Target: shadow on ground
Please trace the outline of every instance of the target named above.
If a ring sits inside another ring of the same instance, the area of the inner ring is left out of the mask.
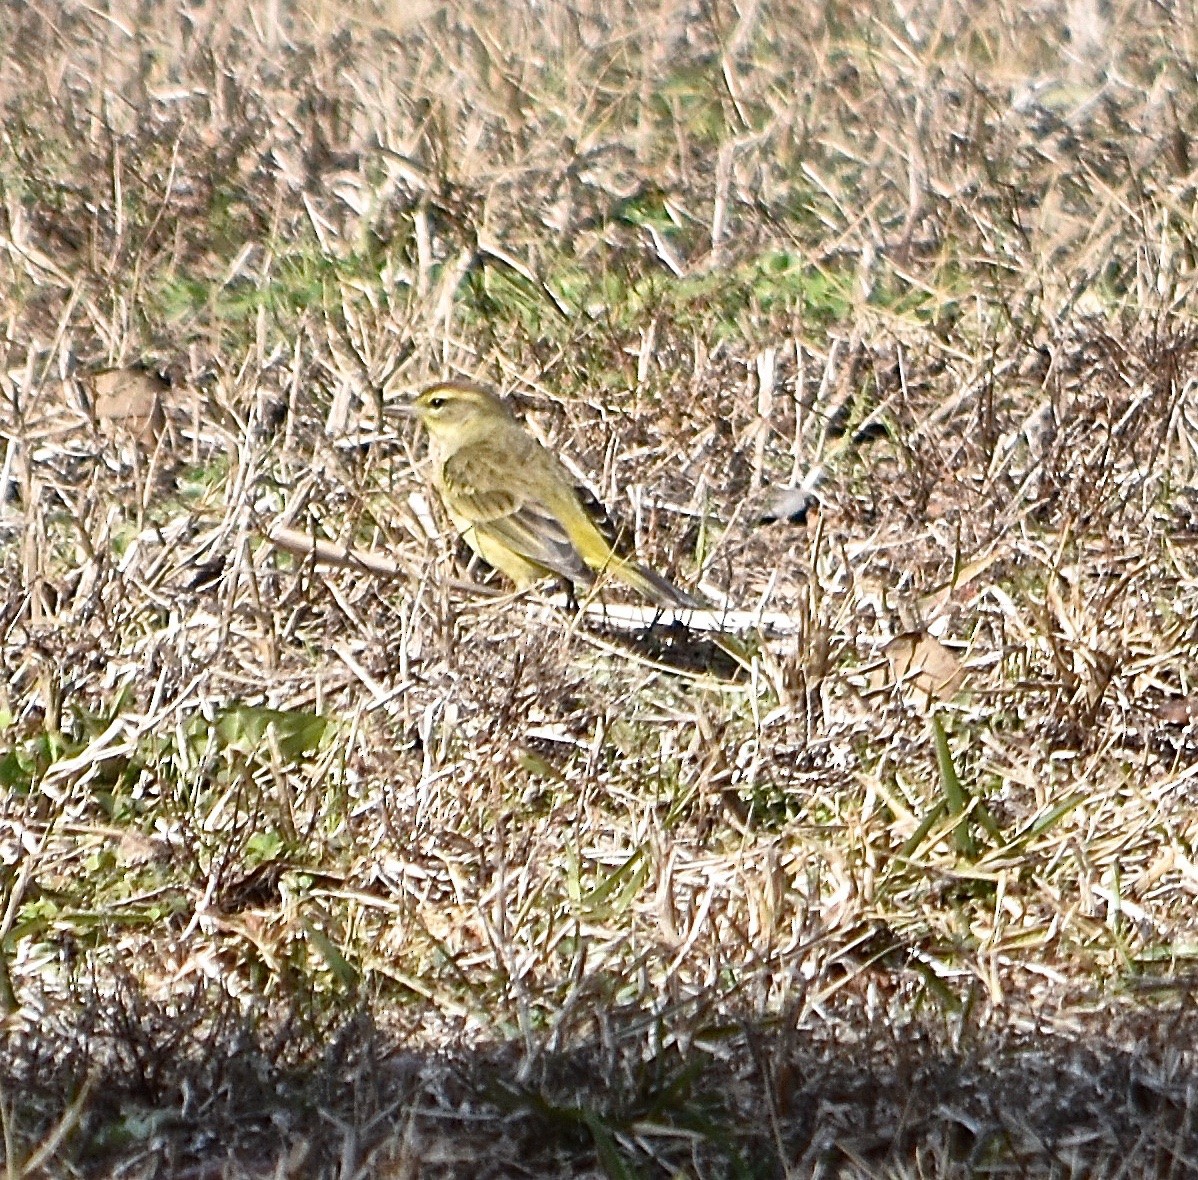
[[[525,1039],[435,1053],[415,1052],[366,1001],[345,1004],[335,1022],[319,1026],[297,1007],[282,1017],[256,1017],[253,1004],[206,985],[169,1006],[147,1002],[130,975],[113,988],[80,987],[75,1011],[49,1010],[41,1027],[8,1038],[2,1051],[9,1174],[178,1176],[724,1176],[1189,1175],[1198,1165],[1191,1052],[1197,1021],[1193,1011],[1113,1013],[1105,1037],[1074,1037],[1031,1019],[983,1029],[958,1015],[948,1038],[943,1017],[905,1025],[795,1027],[784,1019],[713,1025],[688,1045],[654,1043],[661,1027],[651,1013],[596,1012],[594,1040],[562,1051],[544,1051]]]

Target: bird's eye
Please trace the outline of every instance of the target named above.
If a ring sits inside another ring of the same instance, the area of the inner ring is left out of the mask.
[[[447,403],[447,399],[440,396],[429,399],[428,405],[430,409],[438,410],[444,407]]]

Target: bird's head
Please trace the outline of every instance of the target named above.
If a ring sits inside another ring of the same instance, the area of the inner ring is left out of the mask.
[[[405,412],[417,418],[433,438],[458,440],[463,436],[486,432],[495,426],[512,421],[512,416],[503,401],[494,393],[485,387],[464,381],[443,381],[428,386],[405,407]]]

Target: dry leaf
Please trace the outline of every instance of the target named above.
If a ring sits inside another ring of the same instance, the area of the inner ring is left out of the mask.
[[[91,373],[87,381],[92,398],[94,416],[101,431],[109,438],[128,433],[143,447],[154,447],[166,424],[164,398],[171,385],[165,377],[142,366],[130,366]]]
[[[966,587],[999,560],[999,551],[993,551],[983,556],[965,563],[959,568],[953,581],[937,590],[921,597],[918,601],[918,607],[922,618],[933,616],[952,600],[963,602],[972,597],[963,593]]]
[[[882,650],[889,664],[894,681],[909,685],[928,700],[945,700],[950,698],[960,689],[965,673],[960,658],[933,636],[924,631],[911,631],[894,637]]]
[[[1169,698],[1159,703],[1154,710],[1156,717],[1166,724],[1179,725],[1189,725],[1198,721],[1198,699],[1191,697]]]

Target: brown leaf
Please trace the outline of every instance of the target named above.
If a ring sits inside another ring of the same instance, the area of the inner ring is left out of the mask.
[[[1167,724],[1188,725],[1198,721],[1198,698],[1190,697],[1165,699],[1158,704],[1154,711],[1158,719]]]
[[[929,700],[943,700],[951,698],[960,688],[965,674],[961,660],[937,639],[924,631],[912,631],[896,636],[882,649],[895,681],[909,685]]]
[[[130,366],[96,372],[87,379],[93,402],[93,412],[100,430],[110,438],[122,434],[132,435],[141,446],[154,447],[166,424],[164,398],[171,385],[165,377],[142,366]]]

